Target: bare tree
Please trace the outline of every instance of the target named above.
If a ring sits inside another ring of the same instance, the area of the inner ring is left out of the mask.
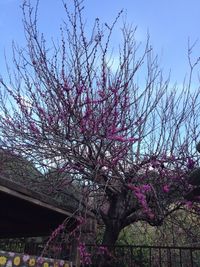
[[[82,201],[87,204],[87,209],[94,214],[98,222],[106,225],[102,243],[105,247],[114,245],[121,230],[128,225],[140,221],[145,221],[152,225],[161,225],[164,219],[175,210],[185,204],[184,196],[189,190],[188,183],[186,178],[197,162],[195,145],[199,137],[199,103],[200,89],[191,87],[193,70],[198,61],[190,64],[190,74],[181,87],[171,84],[169,77],[165,79],[148,39],[145,45],[138,44],[135,39],[135,29],[124,23],[122,29],[122,41],[119,48],[117,69],[112,68],[111,37],[115,26],[121,14],[121,11],[112,25],[101,25],[97,18],[90,36],[86,34],[82,0],[74,0],[74,9],[72,14],[65,3],[66,20],[61,29],[61,38],[60,43],[47,44],[44,35],[39,32],[37,24],[37,6],[34,10],[29,1],[25,1],[22,8],[27,46],[23,49],[13,46],[15,70],[10,76],[10,82],[1,79],[1,110],[0,123],[2,148],[9,149],[32,161],[44,174],[53,168],[63,174],[67,173],[68,183],[77,183],[82,193]],[[58,182],[54,189],[61,190],[63,184]],[[55,183],[64,175],[54,175]]]

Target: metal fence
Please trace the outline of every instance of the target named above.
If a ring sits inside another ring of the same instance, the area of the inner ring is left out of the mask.
[[[131,246],[121,245],[106,249],[101,246],[97,245],[86,245],[86,250],[91,256],[92,260],[92,264],[84,266],[93,267],[98,266],[97,261],[95,264],[95,260],[99,257],[106,257],[107,252],[111,250],[113,265],[110,266],[117,267],[200,267],[200,247],[190,247],[162,246]],[[25,242],[25,240],[0,240],[0,250],[17,252],[22,253],[39,256],[42,252],[46,243]],[[59,258],[68,259],[71,253],[69,247],[62,245],[62,249],[60,249]],[[54,251],[53,250],[49,256],[54,257]],[[58,251],[56,251],[57,257],[58,255]]]
[[[111,249],[112,253],[113,262],[113,266],[118,267],[118,266],[123,267],[200,267],[200,247],[177,247],[169,246],[171,247],[165,246],[126,246],[116,246]],[[92,255],[98,255],[102,249],[100,246],[90,245],[86,245],[88,252]],[[95,266],[94,262],[91,266]],[[104,250],[104,254],[106,253]]]

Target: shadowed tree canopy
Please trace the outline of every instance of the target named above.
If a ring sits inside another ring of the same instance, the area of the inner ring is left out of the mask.
[[[157,57],[154,53],[148,37],[145,44],[137,44],[135,37],[135,29],[125,23],[121,26],[121,41],[118,52],[118,57],[112,57],[112,34],[120,18],[121,11],[111,25],[101,24],[98,18],[95,22],[90,35],[87,30],[83,14],[84,9],[82,1],[74,0],[73,8],[68,2],[64,4],[66,20],[60,30],[60,42],[47,43],[44,35],[39,32],[37,21],[37,5],[34,9],[28,1],[24,1],[23,10],[24,27],[27,44],[23,49],[13,45],[14,72],[10,74],[10,80],[1,79],[1,109],[0,124],[2,148],[6,148],[32,161],[38,169],[46,177],[45,181],[53,184],[51,193],[71,184],[78,186],[81,194],[81,200],[96,217],[97,221],[105,225],[105,232],[102,240],[103,245],[114,245],[121,230],[128,225],[141,220],[153,225],[161,225],[166,216],[185,204],[184,196],[189,190],[187,176],[196,165],[198,160],[195,147],[196,143],[199,138],[199,117],[200,89],[191,87],[194,69],[198,62],[191,59],[192,48],[188,47],[188,54],[190,71],[182,86],[172,85],[169,77],[165,78],[159,66]],[[48,175],[53,168],[56,175]],[[117,63],[117,68],[112,66]]]

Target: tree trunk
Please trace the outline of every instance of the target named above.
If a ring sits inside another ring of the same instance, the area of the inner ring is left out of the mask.
[[[117,227],[113,225],[107,225],[103,236],[102,246],[106,248],[106,251],[99,256],[98,261],[98,267],[110,267],[117,266],[115,262],[114,264],[113,249],[115,244],[118,238],[120,231],[121,230]]]
[[[104,246],[113,247],[115,244],[118,238],[120,230],[116,227],[113,227],[113,225],[109,226],[106,226],[106,227],[103,237],[102,245]]]

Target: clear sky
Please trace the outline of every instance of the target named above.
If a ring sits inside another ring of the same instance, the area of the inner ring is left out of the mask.
[[[116,16],[119,10],[124,9],[127,14],[127,21],[138,27],[137,36],[138,41],[145,41],[147,31],[150,33],[151,41],[155,51],[160,57],[162,67],[167,71],[171,70],[173,80],[177,80],[178,83],[181,83],[188,69],[187,58],[187,49],[188,37],[193,41],[200,39],[200,0],[85,0],[85,17],[90,25],[95,18],[99,17],[101,21],[111,23]],[[0,0],[0,32],[1,36],[0,43],[0,72],[3,76],[5,71],[4,62],[4,50],[9,57],[11,54],[11,43],[13,39],[20,45],[24,46],[24,38],[22,22],[22,13],[20,7],[22,0]],[[61,0],[40,0],[39,17],[39,24],[42,32],[48,36],[57,36],[60,25],[65,16]],[[200,56],[200,41],[194,49],[196,56]],[[66,0],[67,3],[71,4],[73,0]]]

